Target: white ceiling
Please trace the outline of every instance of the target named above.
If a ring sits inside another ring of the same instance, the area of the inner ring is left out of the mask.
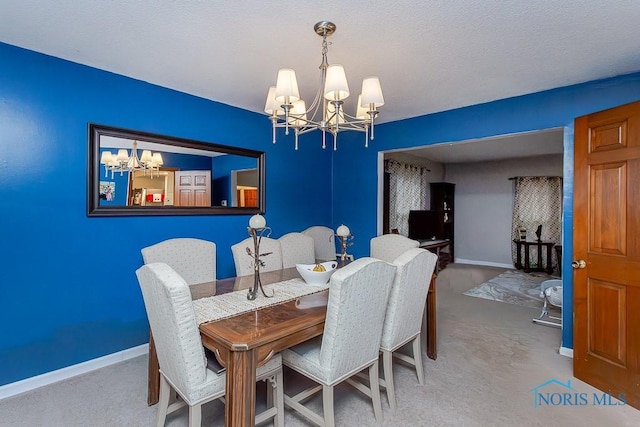
[[[141,155],[140,150],[147,150],[171,153],[185,154],[212,157],[223,155],[223,153],[213,151],[190,148],[173,145],[162,144],[136,139],[137,147],[139,154]],[[134,140],[110,136],[102,135],[100,138],[100,147],[104,149],[114,150],[114,154],[117,149],[124,149],[131,150],[133,145]]]
[[[426,158],[432,161],[440,163],[466,163],[520,158],[563,153],[563,146],[564,130],[559,128],[540,131],[521,133],[488,138],[477,139],[460,142],[439,144],[408,150],[402,150],[402,152],[412,155]]]
[[[535,1],[479,0],[384,0],[329,0],[267,1],[263,0],[211,1],[142,0],[6,0],[0,2],[0,41],[257,112],[262,112],[268,87],[275,83],[278,68],[293,68],[297,72],[301,95],[310,102],[319,80],[318,68],[321,58],[321,38],[314,33],[313,26],[319,20],[332,20],[337,26],[328,55],[329,62],[344,64],[352,95],[345,106],[353,110],[363,77],[379,75],[386,101],[379,116],[379,123],[393,121],[640,70],[640,40],[637,30],[640,19],[640,0],[539,0]]]

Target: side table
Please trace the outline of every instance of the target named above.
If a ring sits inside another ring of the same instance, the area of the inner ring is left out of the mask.
[[[521,269],[527,273],[534,271],[543,271],[552,274],[553,272],[552,247],[556,244],[553,242],[531,241],[513,240],[517,248],[517,260],[515,266],[517,269]],[[537,267],[530,267],[530,248],[534,246],[537,250]],[[546,249],[546,268],[543,264],[542,259],[542,252],[545,247]],[[522,262],[522,249],[524,246],[524,265]]]

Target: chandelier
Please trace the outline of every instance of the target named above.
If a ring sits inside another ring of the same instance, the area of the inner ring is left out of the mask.
[[[305,101],[300,98],[295,71],[291,69],[279,69],[276,85],[269,88],[264,111],[269,114],[272,124],[272,141],[276,143],[276,128],[284,128],[287,136],[292,129],[295,136],[294,149],[298,150],[298,136],[316,130],[322,131],[322,149],[326,148],[326,132],[333,134],[333,149],[337,150],[337,137],[339,132],[349,130],[365,132],[365,148],[370,140],[374,140],[374,121],[378,114],[377,108],[385,104],[378,77],[366,77],[362,83],[362,90],[358,98],[355,116],[350,116],[344,109],[344,100],[351,95],[343,66],[338,64],[329,65],[327,58],[328,46],[327,37],[335,33],[336,25],[328,21],[320,21],[314,25],[315,32],[322,37],[322,61],[320,65],[321,81],[312,103],[307,107]]]
[[[157,152],[153,153],[149,150],[143,150],[141,157],[138,157],[137,143],[134,139],[130,156],[126,149],[119,149],[117,154],[107,151],[102,152],[100,163],[105,165],[105,178],[110,170],[112,180],[115,172],[120,172],[121,176],[125,172],[143,171],[145,176],[149,172],[152,179],[154,170],[158,177],[160,168],[163,164],[161,153]]]

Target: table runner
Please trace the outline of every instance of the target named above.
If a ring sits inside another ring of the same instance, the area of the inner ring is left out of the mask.
[[[215,320],[219,320],[273,305],[297,299],[302,296],[311,294],[323,291],[329,288],[328,284],[321,286],[311,286],[307,284],[300,277],[263,286],[267,295],[275,295],[268,299],[259,291],[255,300],[247,300],[247,289],[208,297],[192,301],[193,302],[197,325]]]

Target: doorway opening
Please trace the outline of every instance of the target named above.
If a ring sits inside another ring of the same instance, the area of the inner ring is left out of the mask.
[[[378,209],[378,234],[384,234],[398,227],[388,221],[390,205],[389,201],[391,190],[384,167],[386,159],[419,166],[426,170],[428,183],[446,182],[455,185],[455,199],[456,213],[454,222],[456,255],[454,262],[509,268],[513,268],[511,257],[511,231],[513,192],[513,182],[508,179],[514,176],[564,176],[564,127],[535,131],[401,149],[379,152]],[[421,209],[429,210],[431,199],[429,184],[423,197]]]

